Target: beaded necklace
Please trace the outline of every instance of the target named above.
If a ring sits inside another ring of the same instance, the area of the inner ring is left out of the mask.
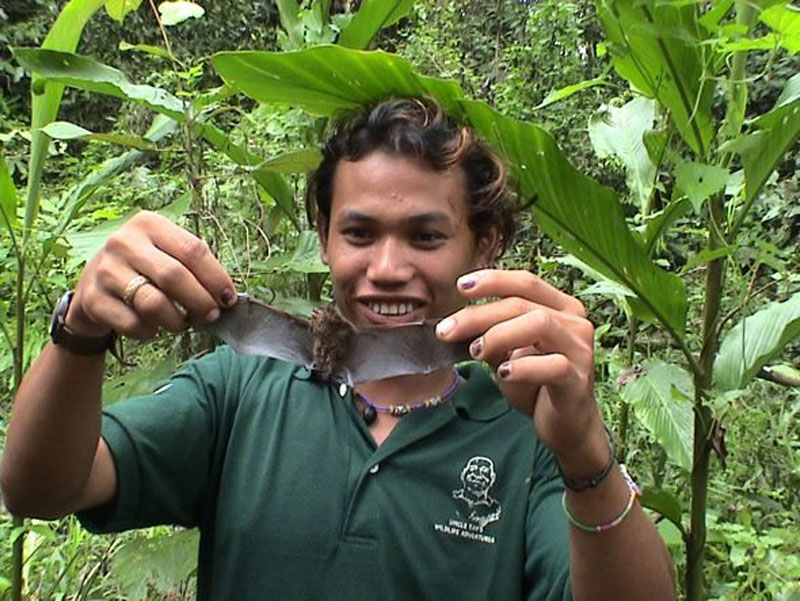
[[[416,410],[436,406],[447,401],[456,390],[460,377],[457,371],[454,368],[454,377],[452,382],[446,390],[440,395],[434,395],[418,403],[412,404],[400,404],[382,405],[375,403],[364,394],[360,392],[354,393],[361,398],[365,404],[365,406],[362,411],[362,417],[368,426],[375,422],[377,416],[377,412],[383,412],[395,417],[402,417]]]

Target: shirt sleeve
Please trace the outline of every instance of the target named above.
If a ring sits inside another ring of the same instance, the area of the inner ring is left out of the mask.
[[[544,445],[540,445],[532,474],[527,519],[525,577],[526,601],[572,601],[569,573],[569,534],[567,521],[561,506],[561,499],[564,489],[563,482],[556,468],[554,456]]]
[[[112,532],[161,524],[175,524],[187,527],[195,527],[202,518],[209,483],[213,451],[218,442],[227,394],[227,381],[234,381],[231,373],[235,368],[235,354],[227,347],[221,347],[214,352],[189,364],[148,396],[136,397],[112,405],[102,412],[102,436],[108,445],[116,467],[118,487],[116,498],[110,504],[78,513],[77,517],[88,530],[97,533]]]

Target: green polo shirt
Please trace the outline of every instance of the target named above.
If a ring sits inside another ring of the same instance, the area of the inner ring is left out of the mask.
[[[534,434],[529,418],[511,410],[484,368],[474,363],[459,369],[466,382],[450,402],[406,415],[380,447],[376,446],[346,387],[319,383],[303,368],[272,359],[238,355],[226,346],[189,365],[153,394],[113,405],[103,414],[103,434],[116,462],[120,490],[114,505],[79,514],[84,526],[97,533],[161,524],[177,524],[201,529],[196,587],[199,600],[376,600],[471,599],[484,601],[569,599],[567,525],[560,506],[561,483],[551,454]]]

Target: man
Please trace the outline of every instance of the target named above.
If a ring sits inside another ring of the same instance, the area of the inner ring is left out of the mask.
[[[330,265],[335,300],[343,315],[356,324],[399,324],[424,318],[441,318],[436,334],[444,341],[471,340],[470,353],[495,371],[497,385],[481,365],[366,382],[350,390],[319,381],[306,370],[271,359],[236,356],[227,346],[189,366],[150,396],[114,405],[101,419],[102,354],[79,355],[114,332],[139,338],[151,338],[159,328],[184,329],[188,318],[212,323],[235,299],[233,282],[202,241],[157,215],[143,213],[128,222],[85,267],[63,320],[84,348],[62,340],[47,346],[27,375],[15,401],[1,470],[6,503],[14,513],[52,518],[76,511],[91,529],[104,532],[167,522],[201,528],[197,593],[200,599],[418,599],[455,597],[473,599],[673,599],[672,564],[656,531],[636,502],[635,487],[616,466],[593,394],[593,329],[580,302],[528,273],[491,269],[513,235],[512,211],[502,163],[466,128],[445,116],[433,102],[412,99],[387,101],[352,113],[340,122],[308,187],[307,211],[320,236],[323,259]],[[475,495],[454,489],[491,465],[485,509],[473,516],[464,503]]]

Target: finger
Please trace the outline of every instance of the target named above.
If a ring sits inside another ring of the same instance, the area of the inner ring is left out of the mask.
[[[462,309],[438,323],[436,333],[441,339],[451,341],[463,340],[478,337],[494,325],[520,316],[536,310],[545,311],[576,324],[576,327],[590,327],[591,323],[571,314],[556,311],[551,308],[520,297],[506,297],[496,301],[480,305],[472,305]]]
[[[506,385],[516,385],[530,387],[568,388],[580,380],[580,374],[575,368],[574,364],[564,355],[556,353],[539,355],[528,355],[503,362],[498,366],[497,371],[498,378]]]
[[[543,308],[537,308],[516,317],[497,323],[489,328],[483,335],[473,341],[470,347],[470,352],[474,358],[496,365],[510,356],[518,349],[533,347],[537,353],[560,353],[579,365],[591,365],[593,361],[593,328],[589,322]]]
[[[119,334],[129,337],[143,340],[153,338],[157,332],[157,327],[147,322],[130,307],[125,304],[119,297],[110,295],[98,288],[95,283],[80,292],[83,296],[82,303],[83,311],[87,317],[96,323],[108,326]]]
[[[457,281],[458,288],[465,297],[472,299],[492,297],[519,297],[553,309],[581,317],[586,317],[586,311],[584,305],[577,299],[561,291],[528,271],[520,270],[516,271],[487,269],[473,272],[461,276]]]
[[[174,332],[185,330],[189,325],[185,314],[181,312],[172,300],[153,284],[146,284],[137,290],[131,301],[131,305],[136,314],[147,323],[156,327],[162,327]]]
[[[149,278],[154,286],[144,286],[140,292],[147,292],[143,295],[137,293],[134,305],[144,314],[156,316],[160,313],[166,318],[167,314],[179,316],[173,301],[179,302],[193,319],[205,322],[214,321],[219,314],[219,303],[212,294],[183,263],[166,253],[152,246],[145,246],[139,253],[131,257],[131,266],[136,272]],[[138,300],[139,296],[146,296],[147,304],[143,305]],[[174,323],[171,317],[163,325]],[[152,291],[153,287],[157,289],[158,293]]]
[[[236,297],[234,284],[228,273],[211,252],[205,241],[157,214],[150,214],[152,225],[148,230],[149,238],[156,247],[185,266],[207,292],[215,302],[223,306],[229,306],[235,303]],[[177,298],[188,308],[191,299]],[[167,292],[166,282],[159,281],[159,286]]]

